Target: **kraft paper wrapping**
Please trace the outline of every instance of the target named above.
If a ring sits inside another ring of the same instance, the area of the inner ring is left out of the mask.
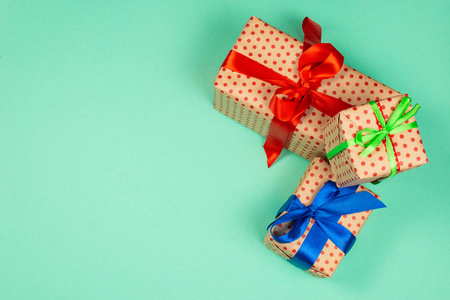
[[[375,181],[389,176],[391,172],[385,143],[383,141],[369,156],[364,158],[359,156],[364,147],[357,145],[349,147],[330,159],[331,168],[336,177],[337,186],[344,187]],[[370,128],[378,130],[378,122],[370,104],[366,104],[361,106],[351,108],[340,112],[327,122],[323,127],[325,142],[327,151],[329,151],[341,143],[354,138],[357,132],[364,128]],[[414,128],[409,130],[390,135],[394,150],[398,159],[397,161],[398,173],[426,164],[428,161],[418,128]],[[395,97],[379,101],[380,107],[385,120],[388,120],[403,97]],[[408,120],[404,123],[411,123],[415,121],[415,116]],[[410,106],[407,111],[412,110]]]
[[[311,205],[317,193],[325,184],[328,180],[335,181],[335,178],[331,170],[331,166],[322,158],[316,157],[312,161],[304,174],[294,192],[300,200],[306,206]],[[331,277],[345,255],[340,249],[336,247],[332,241],[328,240],[321,252],[315,263],[307,272],[316,277],[322,278]],[[272,239],[268,231],[263,241],[264,245],[272,251],[287,260],[291,259],[296,253],[307,236],[311,227],[315,223],[311,220],[306,232],[297,240],[290,243],[279,243]],[[346,227],[356,236],[357,236],[372,211],[363,212],[341,216],[338,223]],[[274,229],[273,234],[279,236],[286,234],[290,229],[295,220],[287,223],[280,224],[277,229]],[[357,192],[365,191],[369,192],[379,199],[379,196],[362,186],[358,187]]]
[[[221,67],[214,83],[214,108],[224,114],[263,136],[266,138],[273,115],[269,108],[269,102],[277,87],[265,82]],[[297,68],[300,55],[302,51],[302,42],[271,26],[256,17],[252,17],[245,26],[232,49],[258,62],[295,81],[299,80]],[[353,105],[360,105],[370,100],[377,100],[399,95],[400,93],[365,75],[348,66],[343,65],[342,69],[334,78],[323,81],[318,91],[332,96]],[[323,134],[320,129],[330,117],[311,106],[303,115],[291,139],[287,149],[309,160],[317,156],[325,157],[325,146],[323,140]]]

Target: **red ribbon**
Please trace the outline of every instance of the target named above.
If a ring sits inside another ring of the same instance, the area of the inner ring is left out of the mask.
[[[300,80],[296,82],[255,61],[244,55],[232,50],[223,63],[222,67],[253,77],[278,86],[268,106],[274,115],[264,147],[268,161],[269,168],[280,154],[283,148],[287,148],[293,133],[303,114],[311,105],[329,116],[333,116],[340,111],[352,106],[333,97],[317,92],[322,80],[334,77],[342,67],[344,57],[329,43],[320,43],[321,37],[321,27],[309,18],[305,18],[302,25],[305,36],[303,47],[303,52],[299,59],[298,69]]]

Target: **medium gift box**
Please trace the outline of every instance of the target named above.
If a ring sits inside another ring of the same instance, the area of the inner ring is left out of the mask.
[[[351,248],[358,234],[369,216],[374,209],[385,207],[377,195],[362,186],[356,186],[344,188],[337,187],[330,165],[322,158],[316,157],[312,161],[300,181],[292,196],[288,200],[279,210],[275,221],[269,225],[268,231],[263,241],[266,247],[298,267],[317,277],[331,277],[344,256]]]
[[[329,120],[323,127],[324,136],[327,153],[332,170],[335,175],[338,186],[343,187],[371,182],[378,182],[394,175],[427,163],[428,161],[416,121],[414,117],[420,106],[410,107],[411,99],[407,97],[395,97],[377,101],[372,101],[367,104],[355,107],[342,111]]]
[[[338,112],[351,106],[363,104],[370,100],[376,100],[401,95],[400,93],[344,64],[343,57],[331,44],[321,43],[321,27],[309,18],[305,18],[302,26],[305,36],[304,43],[252,16],[242,31],[237,41],[222,65],[214,82],[214,108],[245,126],[267,138],[264,147],[268,160],[269,167],[276,159],[284,147],[310,161],[317,156],[325,157],[325,146],[323,140],[323,134],[320,129],[328,120]]]

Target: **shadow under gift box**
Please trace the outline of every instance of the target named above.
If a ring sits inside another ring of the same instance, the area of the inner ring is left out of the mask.
[[[222,67],[217,76],[214,83],[214,108],[224,114],[263,136],[267,137],[269,128],[273,115],[269,108],[269,103],[277,87],[271,84],[255,78],[238,73]],[[294,81],[299,81],[298,66],[299,58],[303,50],[302,42],[275,28],[255,17],[251,17],[245,26],[232,50],[242,54]],[[323,80],[317,91],[326,94],[353,105],[360,105],[370,100],[377,100],[395,96],[402,94],[344,64],[339,73],[333,78]],[[293,134],[287,149],[309,160],[317,156],[325,157],[325,148],[321,127],[331,118],[313,107],[309,107],[302,116]]]
[[[334,181],[334,175],[332,174],[330,165],[322,158],[316,157],[311,162],[301,179],[293,194],[297,196],[301,203],[306,206],[310,206],[313,202],[317,194],[329,180]],[[310,269],[305,271],[314,276],[321,278],[331,277],[345,255],[330,239],[325,244],[320,254],[315,262]],[[269,230],[263,240],[264,245],[269,249],[288,261],[293,258],[298,251],[307,237],[314,223],[311,218],[309,224],[304,234],[298,239],[290,243],[280,243],[274,240]],[[345,227],[355,236],[357,236],[373,210],[360,212],[341,216],[337,223]],[[271,231],[274,236],[282,236],[289,232],[292,228],[294,221],[290,221],[279,225]],[[356,193],[367,191],[379,199],[379,196],[363,186],[358,186]]]
[[[373,152],[366,157],[362,157],[359,155],[365,148],[359,145],[355,145],[347,148],[337,154],[329,160],[336,182],[339,187],[346,187],[371,182],[388,177],[391,173],[390,165],[385,140],[377,146]],[[343,142],[354,139],[359,131],[366,128],[380,130],[379,123],[370,104],[366,104],[342,111],[329,120],[323,127],[324,136],[327,153]],[[414,128],[386,136],[391,140],[395,156],[397,170],[397,174],[422,165],[428,163],[428,161],[418,128]],[[403,97],[395,97],[382,100],[376,102],[386,122],[387,122],[395,110],[403,99]],[[414,116],[402,124],[409,124],[416,121]],[[411,110],[410,104],[406,112]]]

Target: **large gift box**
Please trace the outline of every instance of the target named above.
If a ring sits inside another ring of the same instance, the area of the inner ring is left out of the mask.
[[[343,187],[377,181],[422,165],[428,162],[417,124],[414,116],[420,106],[410,107],[411,98],[405,97],[394,97],[383,100],[371,102],[367,104],[355,107],[342,111],[329,120],[323,127],[327,155],[338,186]]]
[[[370,100],[377,100],[402,95],[396,91],[348,66],[343,64],[343,57],[332,45],[321,43],[321,27],[306,17],[303,25],[305,44],[255,17],[251,17],[245,26],[221,68],[214,82],[214,108],[217,110],[265,137],[269,137],[264,145],[268,158],[269,166],[277,158],[283,147],[309,160],[317,156],[325,157],[325,146],[320,128],[337,112],[351,106],[363,104]]]
[[[278,212],[276,220],[271,224],[263,242],[269,249],[298,267],[317,277],[331,277],[345,255],[349,251],[361,229],[367,220],[373,209],[381,208],[385,205],[378,200],[378,196],[362,186],[355,186],[347,188],[338,188],[334,181],[335,179],[328,162],[318,157],[313,159],[300,181],[293,194]]]

